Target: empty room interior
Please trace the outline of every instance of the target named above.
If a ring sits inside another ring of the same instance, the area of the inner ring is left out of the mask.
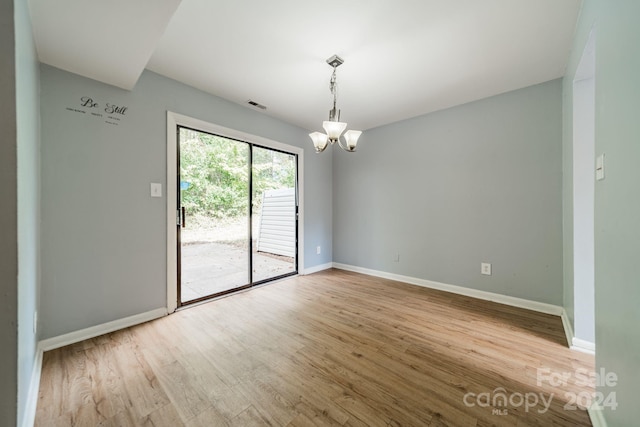
[[[640,334],[640,200],[640,107],[640,2],[590,0],[262,1],[150,0],[112,2],[9,0],[0,5],[2,126],[0,162],[4,230],[0,242],[0,423],[4,426],[551,426],[634,426],[640,418]]]

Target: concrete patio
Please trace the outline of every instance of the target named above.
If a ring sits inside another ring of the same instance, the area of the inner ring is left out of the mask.
[[[217,242],[197,242],[182,246],[182,291],[181,300],[185,302],[249,284],[247,247],[243,248],[236,245]],[[295,271],[294,259],[253,251],[253,281],[255,282],[283,275]]]

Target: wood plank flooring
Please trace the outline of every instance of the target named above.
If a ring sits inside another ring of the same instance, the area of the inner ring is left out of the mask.
[[[461,296],[339,270],[330,270],[312,275],[297,277],[184,310],[158,320],[51,351],[44,354],[36,426],[490,426],[591,426],[585,409],[564,409],[573,393],[593,393],[593,386],[579,383],[578,369],[594,370],[594,357],[568,350],[560,318]],[[555,374],[571,373],[567,383],[555,388],[547,378],[538,381],[539,368]],[[541,396],[552,403],[547,411],[542,401],[533,404]]]

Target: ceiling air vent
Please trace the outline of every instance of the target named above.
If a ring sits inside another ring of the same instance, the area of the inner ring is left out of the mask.
[[[263,105],[251,100],[248,100],[247,103],[252,106],[255,107],[259,108],[260,109],[265,110],[268,108],[264,105]]]

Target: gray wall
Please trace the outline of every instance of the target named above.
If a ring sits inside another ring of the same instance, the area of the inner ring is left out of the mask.
[[[334,154],[334,258],[336,262],[548,303],[562,305],[562,299],[561,92],[561,81],[557,80],[367,131],[362,135],[357,155],[340,152]],[[480,262],[492,262],[493,276],[480,275]],[[392,261],[396,251],[400,256],[400,262]]]
[[[636,330],[640,320],[640,265],[637,258],[640,253],[640,198],[639,194],[640,172],[640,121],[638,117],[640,113],[640,52],[637,46],[640,34],[637,18],[640,14],[640,3],[635,0],[608,2],[584,0],[570,61],[564,83],[564,110],[565,132],[563,141],[565,156],[565,179],[570,178],[572,136],[568,130],[571,126],[572,114],[572,82],[591,27],[596,27],[596,87],[595,148],[596,154],[605,153],[605,180],[596,182],[595,191],[595,282],[596,368],[616,373],[619,379],[616,387],[597,387],[605,395],[615,391],[618,405],[616,410],[605,410],[605,417],[609,427],[636,425],[640,415],[640,407],[637,402],[640,379],[640,336]],[[565,300],[572,291],[573,281],[567,274],[565,284]],[[565,236],[566,252],[572,252],[571,241]],[[565,211],[565,226],[571,218]],[[569,193],[565,191],[565,207]],[[565,183],[566,190],[572,183]]]
[[[315,156],[306,130],[289,125],[258,112],[207,94],[146,70],[133,91],[125,91],[47,66],[41,65],[42,199],[42,276],[40,313],[43,339],[51,337],[166,306],[166,198],[149,198],[149,182],[160,182],[166,190],[166,110],[204,120],[227,127],[305,148],[305,268],[332,261],[331,156]],[[108,103],[128,107],[118,126],[106,124],[103,119],[67,110],[79,107],[80,99],[87,96],[104,106]],[[314,254],[317,244],[324,248],[321,255]]]
[[[18,202],[17,206],[18,214],[18,326],[18,423],[22,425],[25,406],[27,399],[36,356],[37,335],[34,329],[34,313],[38,307],[39,278],[40,194],[39,187],[40,181],[39,172],[40,168],[39,77],[39,66],[33,38],[27,1],[15,1],[16,57],[16,106],[17,118]]]
[[[13,1],[0,2],[0,57],[4,59],[0,63],[0,127],[0,185],[3,209],[0,209],[0,224],[2,224],[2,232],[0,240],[0,323],[0,368],[0,420],[7,426],[15,425],[17,410],[17,355],[18,351],[17,332],[17,299],[18,254],[17,239],[18,234],[17,221],[17,152],[15,63],[14,14]]]

